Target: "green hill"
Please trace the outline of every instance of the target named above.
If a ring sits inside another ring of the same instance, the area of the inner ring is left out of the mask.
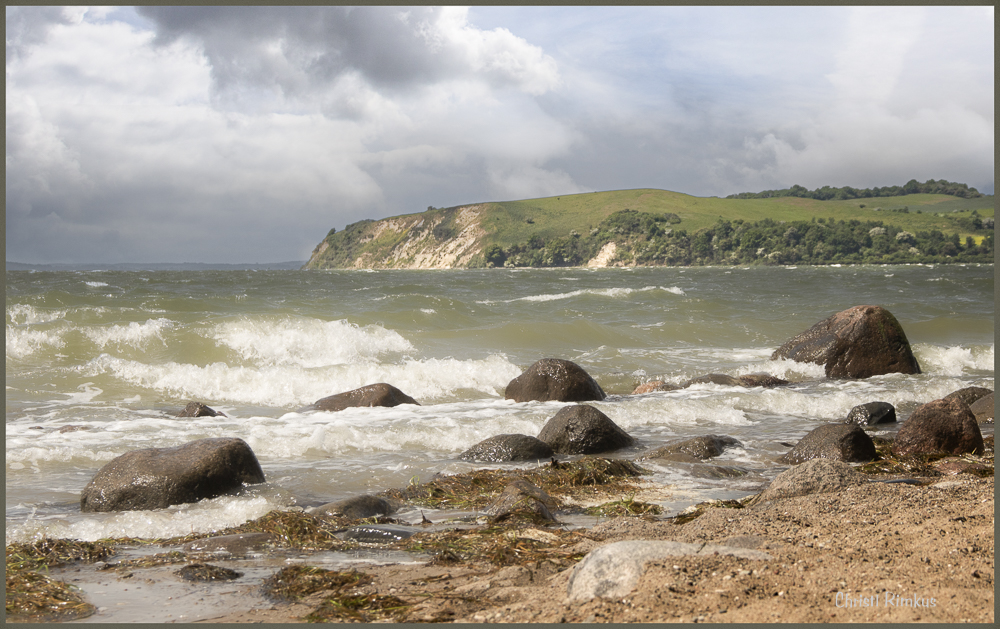
[[[737,198],[697,197],[663,190],[639,189],[578,194],[517,201],[481,203],[355,223],[338,232],[333,229],[314,251],[305,268],[462,268],[496,266],[538,266],[696,264],[805,264],[907,262],[992,261],[994,196],[963,198],[945,194],[908,194],[903,196],[826,200],[789,196],[766,198]]]

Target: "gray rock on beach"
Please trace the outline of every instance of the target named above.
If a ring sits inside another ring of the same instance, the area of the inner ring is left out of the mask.
[[[489,438],[474,445],[460,455],[461,460],[472,461],[501,462],[538,460],[551,458],[554,453],[551,447],[546,443],[534,437],[520,434],[503,434]]]
[[[902,327],[893,315],[880,306],[859,305],[837,313],[820,322],[786,342],[771,355],[772,360],[785,358],[797,361],[824,365],[827,378],[862,378],[891,373],[916,374],[922,373]]]
[[[852,408],[845,421],[847,423],[856,424],[860,426],[865,426],[886,423],[893,423],[897,421],[896,412],[892,404],[885,402],[875,401],[859,405]]]
[[[415,400],[397,388],[386,383],[376,383],[353,390],[333,395],[320,399],[304,410],[314,410],[334,412],[353,407],[393,407],[403,404],[410,404],[419,405]]]
[[[486,514],[495,521],[505,518],[517,513],[535,516],[547,521],[556,521],[550,510],[556,509],[556,502],[545,491],[524,479],[518,479],[509,483],[500,495],[486,510]]]
[[[636,441],[601,411],[589,405],[578,405],[563,407],[547,422],[538,435],[538,439],[548,444],[554,452],[566,454],[597,454],[612,451],[633,445]]]
[[[821,458],[806,461],[781,473],[756,497],[750,502],[754,505],[771,500],[789,498],[817,493],[825,493],[839,491],[852,486],[864,484],[868,482],[864,475],[856,471],[848,463]]]
[[[570,602],[585,601],[598,597],[613,600],[620,600],[634,590],[648,563],[668,557],[696,555],[726,555],[755,560],[771,560],[771,555],[762,551],[735,547],[666,541],[631,540],[618,542],[602,546],[590,552],[572,569],[567,586],[567,595]]]
[[[544,358],[531,365],[524,373],[510,381],[505,390],[505,399],[511,399],[516,402],[537,401],[554,401],[573,402],[600,401],[605,399],[606,394],[594,379],[578,365],[568,360],[552,358]]]
[[[247,485],[265,482],[264,474],[254,453],[246,442],[237,438],[211,438],[194,441],[177,447],[134,450],[117,457],[102,467],[84,489],[81,495],[81,512],[93,512],[160,509],[177,504],[191,503],[235,492]]]
[[[917,408],[901,426],[892,447],[893,453],[898,456],[913,454],[927,454],[941,452],[952,454],[982,454],[984,450],[984,442],[976,417],[968,404],[957,398],[931,401]]]
[[[781,463],[798,464],[811,459],[822,458],[841,461],[856,462],[865,462],[874,460],[877,455],[873,440],[857,424],[825,424],[816,428],[804,436],[791,450],[779,459]]]

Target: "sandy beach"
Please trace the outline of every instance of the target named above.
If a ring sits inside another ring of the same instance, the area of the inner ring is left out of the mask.
[[[338,539],[351,522],[342,518],[284,514],[269,517],[281,534],[245,533],[242,545],[229,543],[229,553],[206,552],[214,539],[201,536],[144,546],[117,540],[133,552],[51,569],[50,577],[74,585],[94,613],[75,622],[139,622],[284,623],[315,621],[382,622],[962,622],[994,622],[994,477],[985,473],[946,473],[959,467],[952,462],[918,475],[854,474],[854,484],[839,490],[777,499],[710,502],[675,518],[658,518],[649,514],[611,517],[593,527],[573,529],[542,521],[530,509],[496,521],[422,527],[413,536],[386,544],[363,544],[371,563],[352,563],[350,568],[331,569],[331,552],[349,560],[351,547]],[[580,597],[571,582],[596,549],[630,540],[652,545],[675,541],[677,547],[723,551],[675,555],[642,561],[638,576],[624,594]],[[616,477],[603,486],[572,487],[562,499],[563,511],[575,501],[629,506],[637,513],[657,488]],[[184,569],[237,570],[242,578],[187,581]],[[992,438],[988,453],[977,462],[992,465]],[[330,540],[325,552],[315,550],[316,540]]]

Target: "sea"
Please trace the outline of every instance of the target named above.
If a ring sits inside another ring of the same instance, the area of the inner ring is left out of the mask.
[[[665,516],[708,499],[735,499],[754,493],[787,466],[775,460],[816,426],[843,421],[854,406],[874,400],[892,403],[901,422],[919,405],[972,385],[994,388],[994,269],[992,265],[877,266],[432,270],[180,270],[7,271],[6,282],[6,543],[47,537],[92,540],[112,537],[163,538],[232,527],[275,510],[304,508],[481,468],[535,467],[549,461],[500,464],[463,462],[461,452],[489,437],[513,432],[535,436],[564,402],[514,402],[503,398],[506,384],[539,358],[574,360],[597,380],[610,396],[593,405],[639,441],[635,447],[609,455],[637,460],[646,451],[685,438],[708,434],[735,437],[741,445],[704,464],[643,460]],[[237,437],[247,441],[263,467],[267,482],[229,496],[152,511],[80,513],[80,492],[103,465],[132,449],[169,447],[212,437]],[[770,359],[778,345],[834,313],[861,304],[883,305],[900,321],[923,371],[918,375],[891,374],[860,380],[827,380],[822,366]],[[393,384],[420,404],[323,412],[303,409],[323,397],[379,382]],[[737,375],[765,372],[791,382],[773,389],[700,384],[679,390],[631,395],[636,385],[654,378],[677,384],[710,373]],[[176,418],[188,401],[207,403],[225,417]],[[470,515],[426,510],[400,513],[417,522]],[[871,429],[874,435],[892,436],[899,424]]]

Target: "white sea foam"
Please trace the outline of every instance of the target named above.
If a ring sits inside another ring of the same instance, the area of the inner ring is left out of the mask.
[[[500,303],[511,303],[520,301],[539,302],[562,300],[585,295],[599,296],[613,298],[621,298],[632,294],[660,290],[679,295],[685,295],[683,289],[676,287],[647,286],[639,289],[620,287],[605,289],[583,289],[562,293],[533,295],[506,300]],[[485,304],[498,303],[490,300],[482,300],[475,303]]]
[[[994,346],[985,347],[981,346],[975,347],[952,346],[945,347],[922,344],[915,344],[912,349],[924,373],[938,374],[950,376],[960,376],[973,371],[994,371]]]
[[[153,365],[103,354],[87,364],[87,374],[111,373],[124,382],[189,399],[207,399],[276,407],[289,407],[309,404],[320,398],[377,382],[388,382],[418,400],[446,398],[466,389],[493,396],[522,370],[497,354],[481,360],[436,359],[406,360],[399,363],[367,362],[318,368],[307,368],[295,365],[252,367],[214,363],[203,366],[170,362]]]
[[[223,346],[231,348],[246,360],[265,366],[289,365],[310,368],[352,364],[377,359],[386,355],[413,352],[413,345],[397,332],[374,325],[360,327],[344,320],[326,321],[316,319],[287,317],[276,320],[246,318],[218,325],[210,333],[210,337]]]
[[[6,329],[6,357],[21,359],[29,356],[41,350],[52,348],[58,349],[64,347],[65,343],[62,337],[62,331],[48,331],[13,328],[9,326]]]
[[[65,317],[67,310],[44,310],[36,308],[29,304],[15,304],[7,307],[6,312],[10,323],[17,325],[28,325],[42,323],[58,320]]]
[[[127,325],[116,324],[104,327],[88,327],[81,330],[85,336],[102,349],[110,345],[125,345],[140,349],[145,347],[150,340],[157,339],[164,343],[162,331],[175,327],[175,323],[167,318],[148,319],[145,323],[131,322]]]
[[[76,539],[84,541],[94,541],[99,539],[128,537],[159,538],[182,536],[197,532],[206,532],[239,525],[250,520],[261,517],[270,511],[283,505],[275,502],[272,497],[245,497],[224,496],[214,499],[152,511],[127,511],[108,514],[90,514],[69,520],[65,518],[27,519],[21,522],[7,522],[6,543],[24,542],[43,537]]]

